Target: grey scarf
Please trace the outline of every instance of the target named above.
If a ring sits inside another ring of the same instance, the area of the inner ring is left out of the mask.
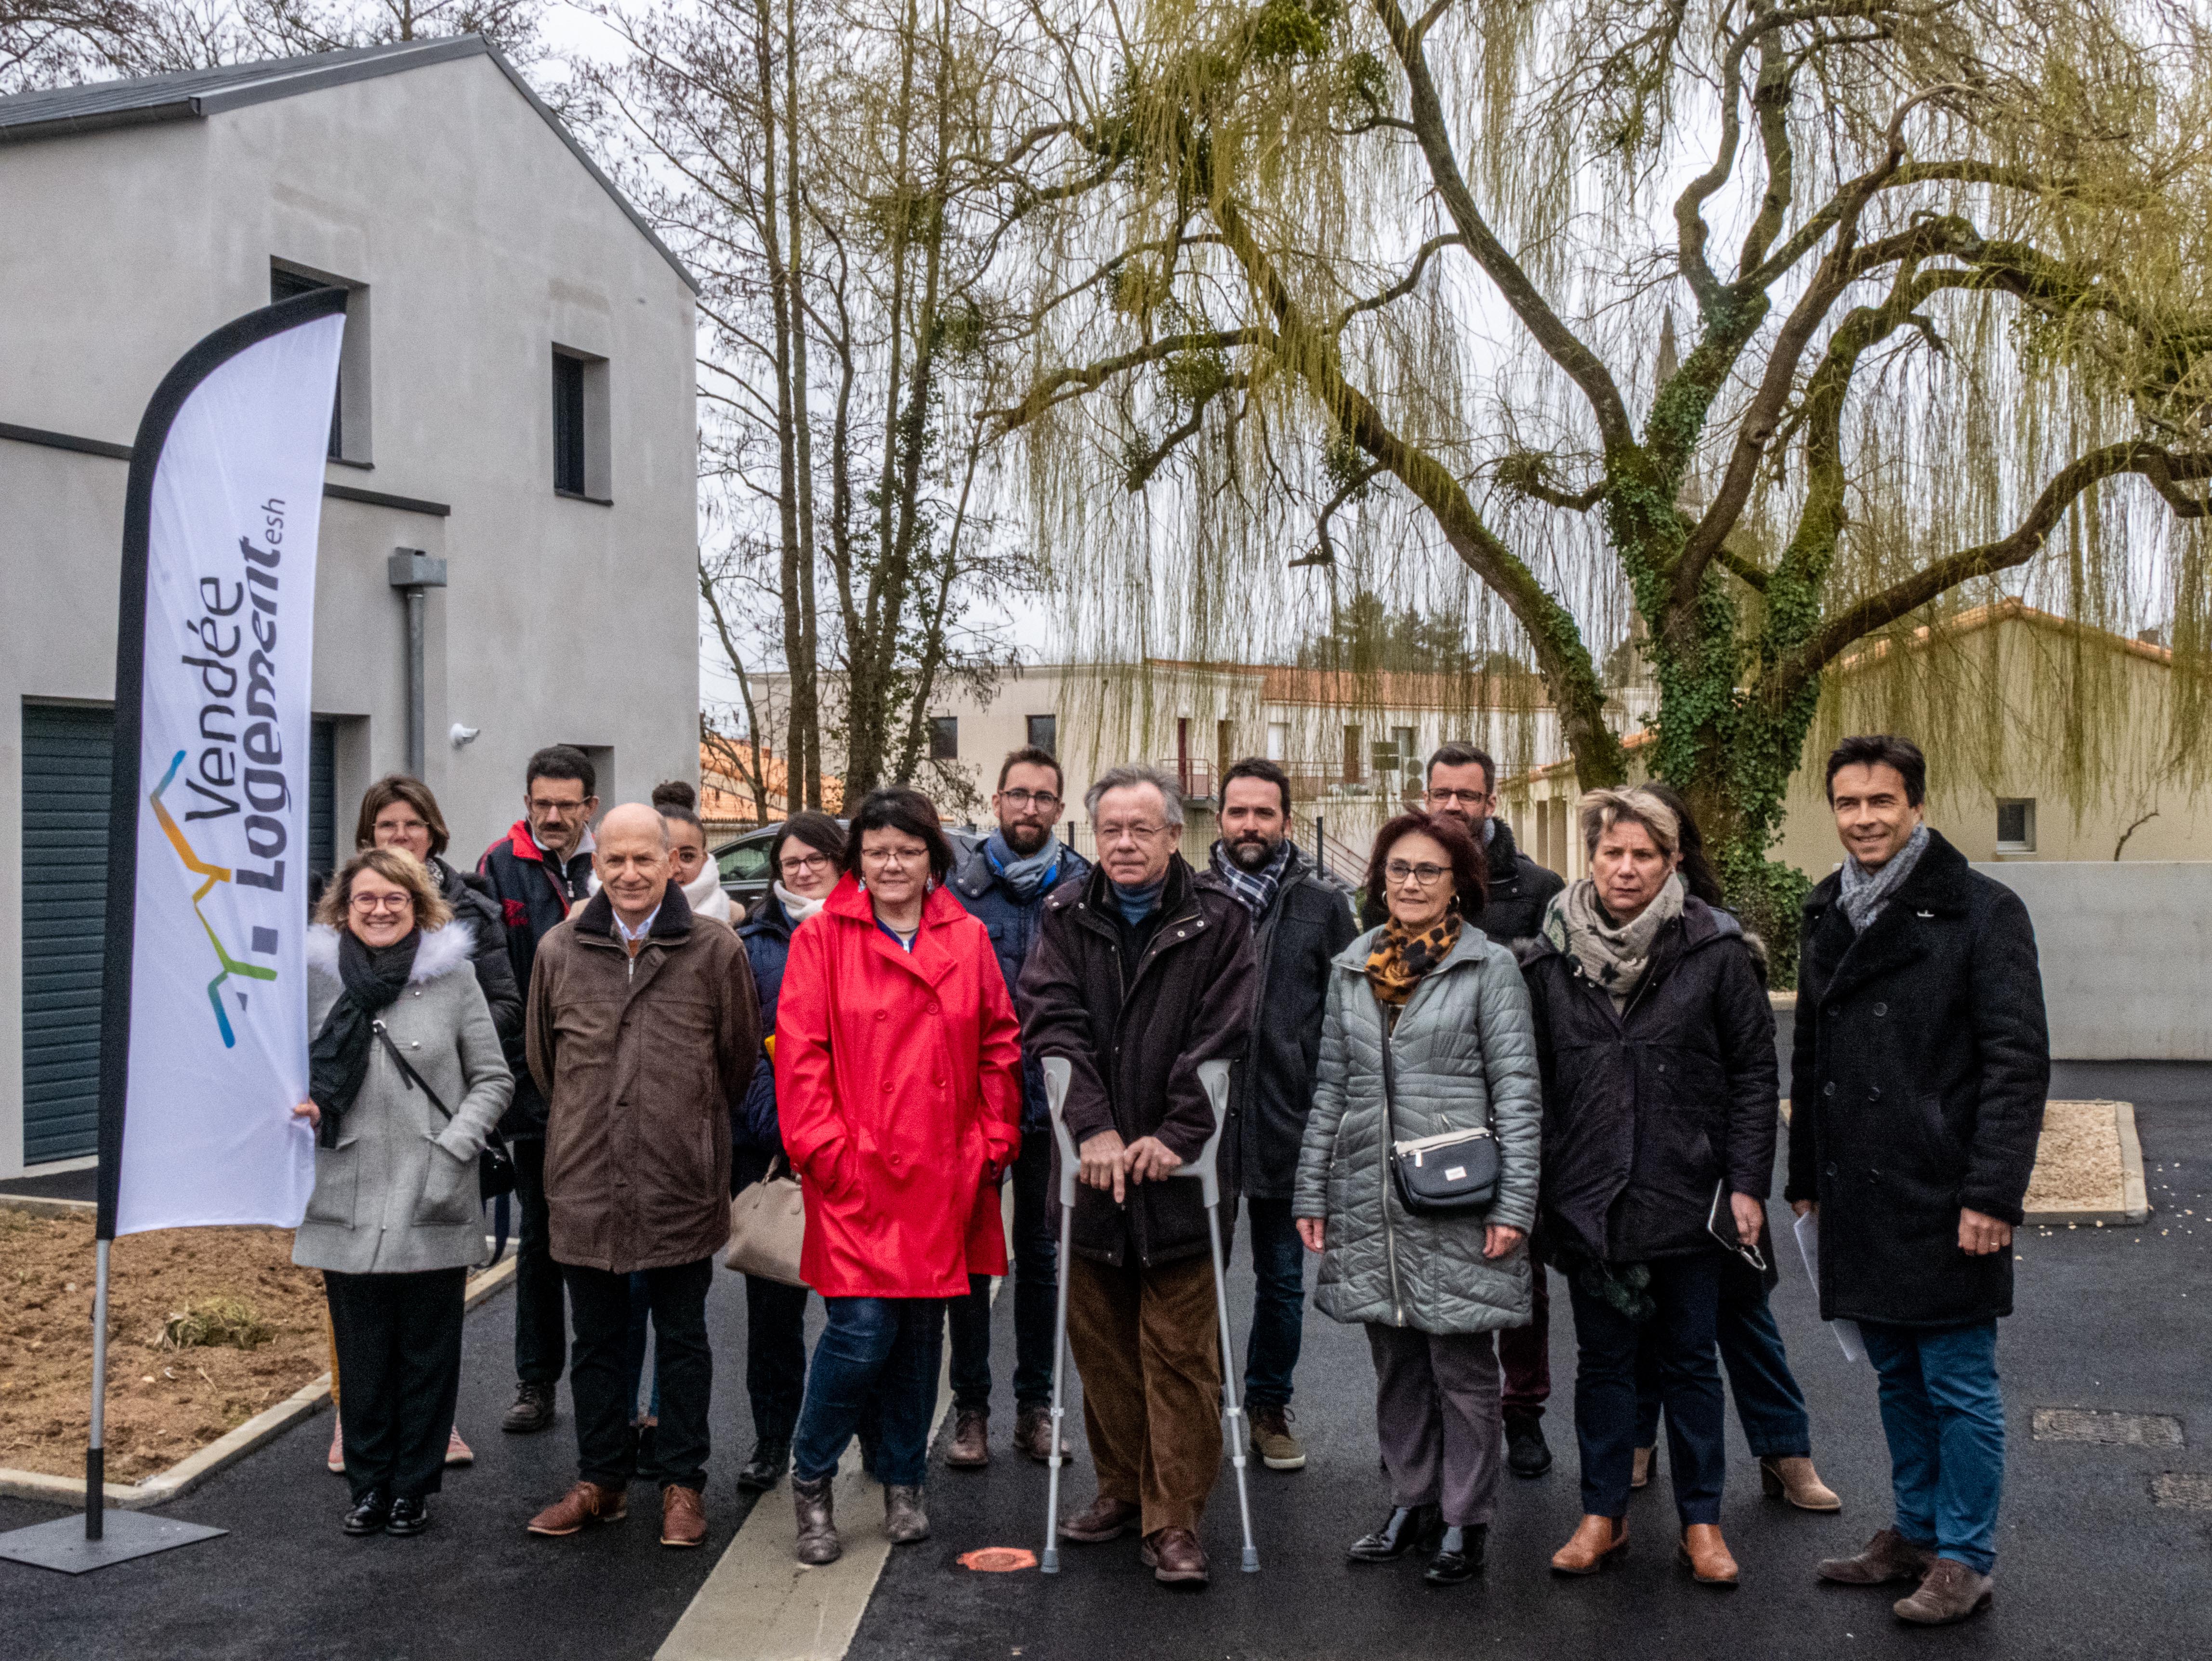
[[[1863,933],[1875,922],[1895,891],[1909,876],[1929,843],[1930,833],[1924,823],[1918,826],[1903,848],[1884,865],[1869,873],[1854,857],[1847,856],[1841,872],[1840,902],[1855,933]]]
[[[1540,932],[1554,947],[1574,957],[1584,974],[1611,998],[1618,1012],[1623,1010],[1648,966],[1653,946],[1662,928],[1681,914],[1686,890],[1680,875],[1671,875],[1651,903],[1627,925],[1613,924],[1599,904],[1592,879],[1580,879],[1551,901]]]

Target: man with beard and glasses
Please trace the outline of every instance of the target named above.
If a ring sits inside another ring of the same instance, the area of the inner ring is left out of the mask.
[[[1046,896],[1059,884],[1088,878],[1091,864],[1053,836],[1064,807],[1061,770],[1049,751],[1029,745],[1006,757],[993,802],[998,828],[957,870],[948,884],[955,897],[986,926],[1019,1016],[1027,1017],[1019,977],[1037,932]],[[1014,1194],[1013,1221],[1016,1450],[1042,1463],[1051,1456],[1049,1409],[1057,1290],[1056,1219],[1051,1200],[1052,1141],[1041,1065],[1024,1057],[1021,1149],[1010,1171]],[[956,1428],[945,1463],[955,1469],[977,1469],[988,1464],[988,1412],[991,1387],[989,1276],[975,1275],[969,1296],[951,1301],[949,1312]]]
[[[1349,889],[1318,870],[1291,842],[1290,781],[1277,764],[1254,757],[1236,762],[1224,775],[1219,821],[1223,835],[1211,848],[1211,869],[1252,916],[1259,974],[1249,1051],[1234,1076],[1226,1144],[1228,1180],[1245,1201],[1257,1284],[1243,1378],[1253,1445],[1268,1469],[1291,1472],[1304,1467],[1306,1453],[1289,1427],[1292,1380],[1302,1342],[1304,1251],[1291,1215],[1291,1194],[1313,1092],[1330,962],[1357,934]]]
[[[1425,769],[1423,810],[1431,817],[1454,820],[1470,835],[1485,858],[1488,888],[1480,922],[1487,937],[1508,946],[1536,937],[1549,903],[1566,886],[1562,878],[1520,852],[1509,826],[1497,816],[1496,763],[1486,752],[1468,744],[1449,741],[1432,753]],[[1532,1253],[1533,1302],[1530,1324],[1500,1329],[1497,1342],[1504,1379],[1503,1407],[1508,1444],[1508,1468],[1519,1477],[1540,1477],[1553,1462],[1540,1420],[1550,1393],[1548,1280],[1542,1261]],[[1371,897],[1363,924],[1374,928],[1387,920],[1383,908]]]

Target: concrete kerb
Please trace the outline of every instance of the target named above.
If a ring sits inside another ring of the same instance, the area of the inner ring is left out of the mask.
[[[2133,1102],[2116,1101],[2112,1103],[2122,1169],[2121,1206],[2116,1210],[2107,1207],[2056,1208],[2027,1213],[2023,1225],[2048,1226],[2077,1225],[2106,1226],[2136,1226],[2148,1221],[2151,1213]]]
[[[132,1511],[147,1509],[178,1499],[329,1404],[331,1378],[326,1372],[278,1402],[173,1465],[134,1485],[106,1483],[104,1492],[108,1507]],[[84,1479],[0,1467],[0,1495],[73,1506],[83,1503]],[[464,1305],[471,1310],[505,1287],[513,1280],[517,1259],[510,1253],[498,1265],[470,1279]],[[88,1202],[10,1197],[0,1200],[0,1208],[55,1215],[95,1208]],[[42,1209],[53,1207],[71,1208],[70,1212]]]

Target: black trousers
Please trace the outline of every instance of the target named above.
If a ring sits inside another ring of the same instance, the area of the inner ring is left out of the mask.
[[[412,1273],[356,1275],[325,1272],[325,1280],[343,1385],[342,1428],[347,1478],[356,1500],[376,1489],[393,1497],[417,1497],[439,1491],[460,1373],[465,1268]]]
[[[748,1275],[744,1277],[747,1304],[746,1384],[757,1442],[788,1446],[794,1434],[804,1394],[807,1362],[804,1326],[810,1289]]]
[[[710,1256],[688,1263],[643,1271],[650,1308],[660,1415],[653,1441],[652,1468],[641,1470],[629,1387],[627,1340],[631,1317],[631,1276],[575,1265],[562,1265],[574,1322],[574,1345],[570,1385],[578,1437],[580,1475],[585,1480],[618,1489],[640,1474],[664,1487],[705,1488],[713,1359],[707,1335],[704,1306],[715,1268]]]
[[[550,1216],[544,1183],[544,1141],[541,1136],[514,1137],[509,1143],[516,1175],[515,1197],[520,1213],[515,1238],[515,1370],[518,1381],[551,1385],[561,1378],[567,1358],[567,1326],[562,1268],[550,1258]]]

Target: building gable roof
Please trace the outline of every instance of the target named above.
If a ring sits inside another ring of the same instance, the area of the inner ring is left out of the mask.
[[[0,97],[0,145],[173,120],[202,119],[227,111],[462,58],[485,56],[526,100],[694,294],[701,285],[636,209],[501,52],[479,35],[463,35],[41,90]]]

